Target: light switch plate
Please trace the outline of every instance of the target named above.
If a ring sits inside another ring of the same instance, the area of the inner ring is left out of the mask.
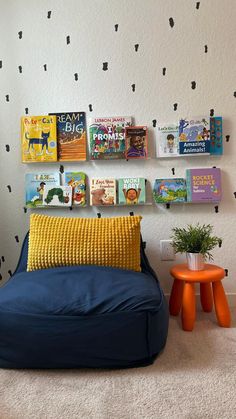
[[[160,240],[161,258],[161,260],[166,261],[171,260],[175,260],[175,255],[174,250],[172,244],[172,240]]]

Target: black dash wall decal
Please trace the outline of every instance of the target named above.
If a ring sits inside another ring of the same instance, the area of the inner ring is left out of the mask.
[[[193,81],[191,83],[191,88],[194,90],[196,87],[196,83],[197,82]]]
[[[199,9],[200,5],[200,2],[196,2],[196,9]]]
[[[44,64],[43,67],[44,67],[44,71],[47,71],[47,64]]]
[[[25,113],[28,114],[28,108],[25,108]]]
[[[135,50],[137,53],[139,46],[139,44],[135,44]]]
[[[16,242],[19,243],[19,238],[17,234],[15,237]]]
[[[213,117],[214,115],[214,109],[210,109],[210,116]]]
[[[19,39],[22,39],[23,32],[21,31],[18,32]]]
[[[166,68],[163,68],[162,71],[162,73],[165,77],[166,73]]]
[[[230,138],[230,135],[226,135],[226,142],[229,142]]]
[[[115,24],[115,30],[117,33],[118,29],[118,24]]]
[[[170,203],[166,203],[166,208],[169,209],[170,209]]]
[[[103,65],[103,69],[102,67],[103,71],[107,71],[108,69],[108,62],[104,62]]]
[[[1,258],[2,262],[5,262],[5,257],[3,255]]]
[[[176,103],[172,106],[174,107],[174,111],[176,111],[178,106],[178,104]]]
[[[71,212],[73,209],[73,207],[71,206],[69,208]]]
[[[101,213],[97,213],[97,217],[100,218],[101,218]]]
[[[132,210],[129,214],[130,216],[134,216],[134,212]]]
[[[48,11],[47,18],[50,19],[51,17],[51,11]]]
[[[175,27],[174,26],[174,21],[172,17],[170,18],[169,19],[169,23],[171,28]]]
[[[213,207],[215,208],[215,213],[218,213],[219,211],[219,207],[217,206]]]
[[[0,273],[0,280],[2,280],[2,275]]]
[[[22,73],[22,66],[18,66],[19,72],[20,73]]]
[[[207,53],[208,51],[208,46],[206,45],[203,47],[205,48],[204,52]]]
[[[70,44],[70,36],[68,36],[67,35],[66,40],[67,45]]]
[[[2,67],[2,60],[0,60],[0,70]]]
[[[9,152],[10,150],[10,146],[8,145],[4,146],[6,147],[6,151]]]
[[[234,196],[236,199],[236,192],[234,192]]]
[[[12,275],[12,271],[10,270],[8,270],[8,273],[11,278]]]
[[[157,122],[157,120],[155,119],[153,120],[152,121],[153,126],[155,129]]]
[[[171,170],[173,175],[175,175],[175,168],[172,168]]]
[[[225,275],[227,278],[228,274],[228,269],[225,269]]]
[[[10,193],[12,192],[11,186],[9,185],[7,185],[7,187]]]
[[[236,97],[236,90],[234,93],[234,97]]]
[[[62,165],[60,165],[60,170],[59,168],[60,172],[61,173],[63,174],[64,172],[64,166]]]
[[[24,209],[24,213],[27,213],[27,208],[26,207],[22,208]]]
[[[131,87],[132,87],[132,91],[135,92],[135,84],[132,84]]]
[[[76,73],[74,74],[75,80],[76,81],[78,81],[78,73]]]
[[[7,102],[9,102],[9,95],[6,95],[5,97]]]
[[[221,249],[222,245],[222,241],[223,240],[219,239],[219,246]]]
[[[92,112],[93,111],[92,104],[89,104],[89,111]]]

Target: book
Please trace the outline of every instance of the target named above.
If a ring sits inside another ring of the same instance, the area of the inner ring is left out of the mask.
[[[114,178],[101,179],[99,178],[93,178],[91,179],[90,188],[90,205],[100,206],[98,205],[115,205],[116,203],[116,182]]]
[[[58,161],[82,161],[86,160],[86,127],[85,112],[70,112],[66,113],[55,113],[52,115],[56,115],[57,121],[57,129]]]
[[[77,206],[85,206],[86,204],[86,177],[85,173],[81,172],[65,172],[65,184],[72,187],[72,204]]]
[[[200,154],[210,154],[210,122],[208,117],[200,117],[193,119],[181,119],[179,122],[179,155]]]
[[[70,207],[72,204],[72,188],[69,186],[59,186],[61,185],[55,186],[50,186],[46,185],[44,188],[43,195],[43,202],[44,206],[55,206]]]
[[[125,135],[126,151],[125,153],[126,159],[143,159],[147,158],[148,148],[148,133],[147,126],[134,126],[130,127],[126,127],[125,131]]]
[[[35,208],[44,206],[43,199],[43,194],[45,186],[47,185],[51,187],[58,187],[60,184],[60,177],[59,173],[55,172],[56,173],[27,173],[25,176],[25,192],[26,196],[25,199],[25,203],[27,208]]]
[[[187,201],[195,203],[212,202],[220,202],[222,193],[221,184],[221,170],[218,168],[202,168],[200,169],[187,169],[186,172],[187,196]]]
[[[157,139],[156,153],[157,157],[171,157],[179,155],[179,125],[177,124],[163,124],[158,126]]]
[[[153,194],[154,201],[157,203],[172,203],[186,202],[187,191],[186,190],[186,183],[184,178],[175,178],[171,179],[156,179],[154,183]]]
[[[25,116],[21,118],[21,136],[22,158],[22,163],[39,162],[52,162],[57,161],[57,137],[56,116],[52,115],[45,115],[41,116]]]
[[[119,204],[126,205],[144,204],[146,201],[146,179],[142,178],[121,178],[123,179],[118,179],[118,200]]]
[[[210,154],[213,155],[222,155],[223,153],[223,134],[222,121],[222,117],[211,117],[210,120]]]
[[[90,156],[92,160],[103,159],[121,159],[125,158],[125,128],[131,125],[131,117],[105,117],[103,118],[94,118],[90,119],[89,131],[90,137]]]

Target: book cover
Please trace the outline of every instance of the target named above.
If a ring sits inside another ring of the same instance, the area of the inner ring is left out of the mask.
[[[118,179],[118,200],[119,204],[126,205],[144,204],[146,201],[146,180],[143,178],[121,178],[123,179]]]
[[[85,206],[86,204],[86,177],[85,173],[81,172],[65,172],[65,184],[72,187],[72,204],[77,206]]]
[[[43,195],[43,202],[44,206],[51,206],[70,207],[72,204],[72,188],[69,186],[50,186],[46,185],[44,188]]]
[[[200,117],[193,119],[181,119],[179,122],[179,154],[183,155],[196,154],[210,154],[210,123],[208,117]]]
[[[90,137],[90,156],[92,160],[103,159],[121,159],[125,158],[125,128],[131,125],[131,117],[108,117],[106,118],[94,118],[90,119],[89,131]]]
[[[86,127],[85,112],[70,112],[66,113],[55,113],[52,115],[56,115],[57,121],[57,131],[58,161],[82,161],[86,160]]]
[[[148,150],[148,133],[147,126],[134,126],[130,127],[126,127],[125,131],[125,135],[126,151],[125,153],[126,159],[143,159],[147,158]]]
[[[90,205],[100,206],[101,205],[115,205],[116,203],[116,182],[114,178],[101,179],[99,178],[92,178],[90,184]]]
[[[42,173],[38,174],[34,173],[27,173],[25,176],[25,190],[26,196],[25,200],[27,208],[35,208],[43,206],[43,194],[45,186],[47,185],[51,187],[58,187],[60,184],[60,177],[59,173],[55,172],[56,173]]]
[[[222,121],[222,117],[211,117],[210,120],[210,154],[213,155],[222,155],[223,153],[223,134]]]
[[[56,116],[52,115],[45,115],[41,116],[25,116],[21,118],[21,136],[22,158],[22,163],[39,162],[52,162],[57,161],[57,137]]]
[[[172,203],[186,202],[187,191],[186,190],[186,183],[184,178],[176,178],[172,179],[156,179],[154,183],[153,194],[154,201],[157,203]]]
[[[212,202],[219,202],[221,199],[222,190],[221,189],[221,172],[219,168],[202,168],[200,169],[187,169],[186,172],[187,196],[187,201],[195,203]]]
[[[158,126],[157,139],[156,153],[157,157],[171,157],[179,155],[179,125],[177,124],[163,124]]]

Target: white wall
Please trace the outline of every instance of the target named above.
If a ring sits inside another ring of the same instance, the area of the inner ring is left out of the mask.
[[[92,116],[133,115],[136,124],[147,124],[150,130],[150,151],[153,158],[155,153],[155,139],[157,128],[153,128],[151,121],[170,122],[189,115],[209,114],[211,108],[224,118],[224,155],[220,157],[183,158],[164,160],[151,159],[144,162],[87,162],[63,166],[85,171],[88,176],[145,176],[152,184],[156,177],[173,177],[171,168],[175,168],[175,176],[184,176],[186,168],[219,166],[223,171],[223,200],[216,214],[212,205],[177,205],[170,209],[155,207],[140,207],[137,211],[143,215],[142,228],[144,238],[147,242],[147,253],[165,291],[169,292],[172,281],[168,273],[171,263],[160,261],[159,240],[168,238],[172,227],[198,221],[214,224],[216,234],[223,237],[223,246],[214,252],[215,262],[228,269],[229,275],[224,284],[227,293],[236,293],[236,272],[234,251],[236,246],[236,200],[233,194],[236,190],[235,146],[236,80],[236,31],[235,27],[236,9],[236,0],[202,0],[198,10],[195,1],[187,0],[47,0],[1,0],[0,31],[0,59],[2,63],[0,70],[0,119],[1,123],[0,144],[0,198],[0,256],[6,257],[0,271],[5,281],[8,277],[8,270],[14,271],[24,236],[28,228],[30,211],[24,214],[24,175],[26,171],[59,170],[60,164],[48,165],[23,165],[20,160],[20,118],[28,107],[29,115],[38,115],[50,112],[77,111],[86,111],[87,119]],[[89,216],[96,216],[96,209],[90,207],[79,210],[49,211],[43,213]],[[128,214],[129,208],[103,208],[103,216]],[[103,62],[108,62],[108,71],[102,71]],[[172,16],[175,27],[170,27],[169,20]],[[196,81],[196,90],[191,88],[191,81]],[[70,45],[66,43],[66,36],[70,36]],[[139,49],[135,52],[134,44],[139,44]],[[225,135],[230,135],[230,141],[226,142]],[[136,86],[135,93],[131,87],[134,82]],[[8,191],[7,185],[11,185],[12,193]],[[10,151],[6,152],[6,145],[10,145]],[[178,256],[176,261],[182,261],[183,257]],[[78,82],[73,76],[78,72]],[[161,72],[165,66],[166,76]],[[179,104],[174,112],[174,103]],[[51,18],[46,17],[51,10]],[[119,31],[114,31],[117,23]],[[22,30],[22,38],[17,34]],[[205,54],[205,44],[209,50]],[[22,73],[17,69],[22,65]],[[91,103],[93,111],[88,111]],[[15,238],[16,234],[19,238],[19,244]],[[5,98],[9,94],[9,103]]]

